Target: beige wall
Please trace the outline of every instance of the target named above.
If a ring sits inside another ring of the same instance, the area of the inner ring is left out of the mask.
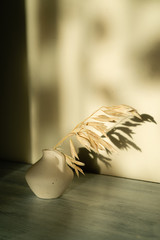
[[[41,150],[44,148],[52,147],[55,143],[85,117],[102,105],[112,105],[124,103],[133,106],[141,113],[147,113],[153,115],[157,122],[157,125],[147,123],[143,126],[136,129],[135,141],[142,149],[141,153],[134,150],[120,152],[119,155],[113,157],[111,164],[111,168],[105,168],[102,162],[100,162],[101,173],[106,173],[121,176],[160,182],[160,160],[159,162],[160,150],[159,146],[160,138],[160,110],[159,106],[160,98],[160,70],[159,66],[160,56],[160,1],[142,1],[126,0],[118,1],[91,0],[86,1],[62,0],[58,1],[26,0],[26,7],[27,35],[28,58],[30,82],[30,117],[31,129],[32,163],[38,160],[41,155]]]

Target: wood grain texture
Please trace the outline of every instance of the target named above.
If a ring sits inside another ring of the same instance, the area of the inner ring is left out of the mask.
[[[75,177],[71,185],[60,198],[51,200],[43,200],[38,198],[32,193],[24,179],[25,173],[29,166],[22,163],[17,163],[1,162],[0,177],[0,239],[3,240],[33,240],[53,240],[51,239],[59,240],[63,239],[68,240],[76,239],[77,240],[99,239],[118,240],[133,240],[137,239],[150,240],[160,239],[160,185],[155,183],[145,182],[120,178],[93,174],[88,174],[79,178]]]

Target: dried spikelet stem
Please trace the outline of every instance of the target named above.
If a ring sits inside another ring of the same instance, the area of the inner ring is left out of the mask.
[[[103,150],[106,149],[110,152],[112,153],[116,151],[116,150],[114,146],[109,139],[107,134],[118,125],[133,117],[137,117],[141,119],[141,117],[137,111],[133,108],[129,106],[125,105],[117,105],[119,106],[105,107],[106,106],[101,107],[93,113],[83,121],[81,122],[68,134],[54,146],[54,149],[56,149],[67,139],[75,135],[77,140],[81,143],[81,145],[88,149],[89,151],[93,150],[94,152],[99,153],[99,150]],[[71,139],[70,138],[69,144],[70,142],[70,148],[71,156],[65,155],[66,161],[68,165],[74,169],[78,177],[80,172],[84,175],[83,170],[79,167],[77,165],[81,166],[85,165],[82,162],[75,160],[79,158],[73,143]],[[98,134],[94,132],[94,130],[98,131]],[[102,136],[105,136],[105,139],[102,139]]]
[[[70,140],[70,148],[72,157],[75,158],[75,156],[78,160],[79,158],[77,154],[73,143],[71,139]]]
[[[77,161],[71,157],[65,154],[64,154],[66,161],[69,166],[74,169],[77,176],[79,177],[79,172],[81,172],[84,176],[84,174],[83,170],[79,167],[76,165],[82,166],[86,165],[85,164],[79,161]]]
[[[87,138],[85,138],[81,136],[79,135],[81,134],[77,134],[76,136],[78,141],[82,144],[82,147],[84,145],[90,152],[91,149],[91,145]]]
[[[53,148],[54,149],[58,148],[67,138],[73,136],[75,134],[71,132],[71,133],[68,134],[57,143]]]

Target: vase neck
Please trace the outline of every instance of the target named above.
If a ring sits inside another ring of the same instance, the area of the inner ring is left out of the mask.
[[[51,149],[44,149],[43,152],[43,158],[56,158],[54,157],[58,158],[62,158],[63,156],[60,152],[56,150],[51,150],[53,149],[49,150]]]
[[[64,171],[66,167],[66,163],[64,155],[60,152],[56,150],[44,149],[43,152],[42,161],[48,162],[48,164],[55,164],[53,165],[58,166],[58,168],[62,171]]]

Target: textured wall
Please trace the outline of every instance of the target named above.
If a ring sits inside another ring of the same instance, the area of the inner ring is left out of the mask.
[[[42,148],[50,147],[77,124],[81,120],[101,105],[112,105],[124,103],[132,106],[142,113],[148,113],[154,116],[157,122],[160,123],[160,112],[159,107],[160,97],[159,93],[160,87],[160,72],[159,68],[160,52],[160,1],[135,1],[131,0],[113,1],[96,0],[92,1],[85,1],[63,0],[57,1],[27,0],[26,6],[28,57],[30,84],[31,124],[32,158],[32,163],[40,157]],[[142,149],[142,154],[135,151],[122,152],[112,163],[112,168],[106,170],[101,162],[101,173],[108,173],[122,176],[159,181],[159,155],[160,127],[148,123],[137,129],[137,134],[135,139]]]

